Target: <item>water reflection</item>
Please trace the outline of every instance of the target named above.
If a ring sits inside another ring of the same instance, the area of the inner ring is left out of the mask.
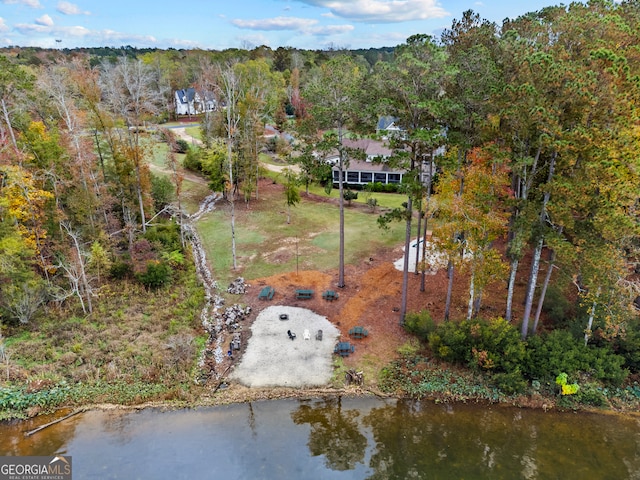
[[[368,440],[360,431],[360,427],[357,421],[359,414],[358,409],[342,409],[343,399],[340,397],[311,404],[302,405],[292,413],[292,420],[296,425],[307,424],[311,427],[308,446],[312,456],[324,456],[327,468],[341,471],[354,469],[357,463],[363,463]]]
[[[186,478],[264,479],[279,478],[314,479],[453,479],[466,478],[515,479],[640,479],[640,426],[636,419],[603,415],[549,413],[491,406],[467,405],[439,405],[429,402],[339,398],[300,401],[286,400],[167,412],[150,409],[137,412],[88,412],[71,418],[29,437],[22,434],[49,419],[0,425],[0,455],[49,455],[60,453],[73,455],[74,478]]]

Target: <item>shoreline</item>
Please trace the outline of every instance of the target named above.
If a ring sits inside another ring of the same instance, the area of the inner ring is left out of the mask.
[[[597,408],[579,405],[574,408],[564,408],[557,405],[556,397],[539,397],[544,403],[526,401],[532,397],[519,396],[506,401],[492,401],[478,397],[456,398],[450,395],[438,394],[415,397],[398,393],[388,394],[373,388],[354,386],[339,388],[330,386],[310,388],[278,387],[268,388],[264,387],[258,388],[246,387],[239,384],[231,384],[212,394],[205,392],[193,401],[177,400],[150,400],[142,403],[128,404],[106,403],[100,402],[74,406],[70,405],[61,406],[51,410],[38,412],[34,415],[24,418],[14,417],[3,419],[0,423],[36,421],[42,419],[49,421],[54,418],[53,424],[79,413],[94,411],[120,411],[124,412],[154,409],[169,411],[216,407],[255,402],[285,400],[305,400],[340,397],[351,398],[376,398],[382,400],[407,400],[437,404],[472,404],[504,408],[536,410],[546,413],[565,413],[618,416],[640,419],[640,411],[629,409]]]

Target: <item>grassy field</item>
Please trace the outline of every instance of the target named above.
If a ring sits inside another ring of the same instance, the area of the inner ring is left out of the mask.
[[[232,269],[230,216],[228,205],[224,205],[202,219],[197,227],[207,251],[209,261],[214,271],[214,277],[224,283],[240,275],[248,279],[258,278],[296,270],[324,270],[337,268],[339,260],[339,208],[331,203],[309,201],[303,194],[300,204],[291,208],[291,223],[287,224],[287,209],[282,192],[275,194],[262,194],[257,205],[253,200],[248,209],[243,202],[236,203],[236,237],[238,270]],[[404,224],[392,224],[390,230],[382,230],[377,225],[378,215],[361,208],[347,208],[345,212],[345,263],[354,264],[375,255],[378,249],[396,245],[403,242],[405,228]]]
[[[291,222],[287,225],[287,207],[284,195],[279,189],[277,193],[259,191],[259,200],[252,199],[248,205],[241,201],[236,201],[236,237],[237,269],[233,270],[233,261],[231,253],[231,224],[229,203],[221,199],[217,209],[202,218],[197,226],[207,252],[207,257],[217,279],[224,285],[238,276],[253,279],[296,270],[325,270],[338,268],[339,232],[339,211],[335,203],[311,201],[306,195],[305,188],[300,188],[301,200],[299,204],[291,208]],[[345,213],[345,264],[356,263],[375,255],[377,249],[398,245],[404,241],[405,224],[392,224],[387,231],[378,227],[377,220],[381,210],[400,207],[407,197],[397,194],[360,192],[359,199],[353,201],[353,207],[347,206]],[[195,212],[199,203],[210,191],[203,181],[196,182],[184,177],[182,200],[184,208],[190,213]],[[149,160],[155,174],[161,174],[166,167],[167,145],[159,144],[154,147]],[[311,186],[309,192],[323,199],[338,199],[338,190],[334,188],[328,196],[321,186]],[[369,194],[378,200],[378,206],[375,211],[355,207],[364,204]],[[264,169],[263,174],[277,184],[284,181],[282,174]]]

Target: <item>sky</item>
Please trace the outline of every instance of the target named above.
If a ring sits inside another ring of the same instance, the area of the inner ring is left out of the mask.
[[[472,10],[485,19],[501,24],[504,18],[511,18],[552,5],[561,4],[560,0],[267,0],[189,0],[183,1],[141,0],[0,0],[0,46],[34,46],[46,48],[109,47],[124,46],[185,49],[198,48],[216,50],[231,48],[251,49],[260,45],[306,49],[344,48],[349,49],[391,47],[404,43],[409,36],[420,33],[437,37],[467,10]]]

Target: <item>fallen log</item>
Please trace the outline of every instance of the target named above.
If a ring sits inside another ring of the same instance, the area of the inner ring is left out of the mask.
[[[84,411],[84,410],[80,409],[74,411],[67,415],[58,419],[52,421],[37,428],[32,430],[25,433],[25,436],[30,436],[50,426],[54,425],[67,419],[75,415]]]

